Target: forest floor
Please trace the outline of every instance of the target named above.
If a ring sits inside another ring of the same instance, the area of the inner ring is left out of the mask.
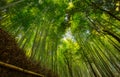
[[[24,54],[24,50],[20,49],[17,44],[14,38],[9,34],[7,34],[9,33],[1,29],[0,30],[0,61],[5,63],[13,65],[19,67],[23,69],[29,70],[43,75],[45,77],[58,77],[58,75],[57,75],[50,70],[46,68],[41,66],[40,63],[34,62],[34,63],[26,57],[25,52]],[[39,76],[32,75],[22,72],[16,70],[3,66],[0,65],[0,77],[37,77]]]

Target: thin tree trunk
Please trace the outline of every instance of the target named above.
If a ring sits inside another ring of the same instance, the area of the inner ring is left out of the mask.
[[[73,77],[72,67],[72,63],[71,65],[66,55],[64,54],[65,59],[65,63],[66,63],[69,71],[70,77]]]
[[[102,30],[105,32],[109,35],[116,39],[120,44],[120,38],[118,36],[111,32],[107,30]]]
[[[32,75],[40,77],[45,77],[43,75],[30,71],[16,66],[2,62],[0,60],[0,66],[3,66],[8,68],[13,69],[17,71],[18,71]]]
[[[2,10],[13,6],[19,3],[25,1],[23,0],[19,0],[19,1],[12,3],[9,4],[5,6],[1,7],[0,6],[0,10]]]
[[[95,4],[96,3],[91,2],[93,6],[104,12],[108,14],[119,21],[120,21],[120,17],[115,16],[115,15],[110,12],[106,10],[101,8]]]

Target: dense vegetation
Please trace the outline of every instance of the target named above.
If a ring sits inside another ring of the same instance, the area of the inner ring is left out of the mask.
[[[53,72],[58,73],[60,77],[119,77],[120,75],[120,1],[118,0],[16,0],[1,0],[0,3],[0,27],[5,30],[7,31],[14,36],[15,36],[17,42],[20,48],[25,50],[25,53],[27,57],[31,60],[36,60],[41,63],[48,68],[50,68]]]
[[[27,58],[24,52],[24,50],[20,49],[17,44],[14,38],[9,35],[8,33],[1,29],[0,30],[0,77],[17,77],[15,76],[20,77],[58,77],[57,74],[54,73],[50,70],[46,68],[48,67],[44,67],[40,62],[36,62],[35,60],[33,61],[32,59],[32,61]],[[23,68],[22,69],[22,70],[19,69]],[[12,65],[14,66],[11,66]]]

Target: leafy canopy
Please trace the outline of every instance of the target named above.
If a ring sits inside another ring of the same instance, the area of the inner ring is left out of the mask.
[[[42,64],[48,67],[58,74],[62,77],[115,77],[120,75],[120,65],[119,67],[120,61],[120,12],[120,1],[114,0],[18,0],[20,1],[12,0],[4,0],[0,1],[0,27],[1,27],[10,33],[15,36],[19,46],[25,50],[27,51],[25,52],[29,59],[34,60],[40,61]]]

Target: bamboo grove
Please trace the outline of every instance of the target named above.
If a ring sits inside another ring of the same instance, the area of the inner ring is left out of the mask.
[[[27,57],[31,60],[36,60],[42,63],[42,65],[46,66],[51,69],[55,72],[59,74],[60,77],[119,77],[120,75],[120,1],[118,0],[1,0],[0,3],[0,27],[7,31],[14,36],[15,36],[17,42],[20,48],[24,49]]]

